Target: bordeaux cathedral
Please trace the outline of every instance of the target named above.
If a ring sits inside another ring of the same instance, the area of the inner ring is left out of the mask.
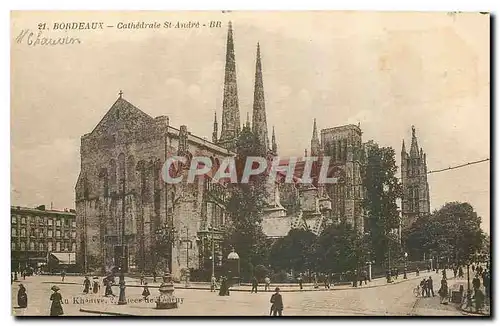
[[[264,155],[278,156],[278,143],[273,129],[270,143],[266,115],[265,89],[262,75],[263,63],[260,46],[257,42],[253,108],[251,122],[249,116],[242,128],[240,117],[236,64],[232,26],[230,22],[227,37],[221,126],[214,115],[212,142],[191,132],[186,125],[172,126],[167,116],[152,117],[126,100],[122,93],[94,129],[81,138],[81,169],[75,188],[76,215],[79,228],[77,235],[77,262],[85,272],[105,272],[121,264],[126,271],[160,272],[169,269],[177,279],[186,268],[207,269],[213,260],[219,265],[227,253],[222,252],[222,229],[230,220],[224,209],[226,194],[220,185],[201,180],[193,184],[182,182],[175,185],[163,183],[161,169],[168,156],[177,155],[188,157],[208,156],[216,166],[222,159],[236,155],[238,137],[244,127],[250,129],[258,139],[259,151]],[[284,237],[292,228],[305,228],[318,235],[326,225],[343,220],[351,224],[360,232],[364,232],[363,191],[361,176],[364,148],[360,125],[346,125],[318,130],[316,121],[312,121],[310,156],[327,156],[331,158],[328,175],[338,177],[338,183],[322,185],[314,182],[307,184],[278,182],[267,186],[268,197],[261,227],[269,238]],[[403,215],[413,218],[429,210],[427,177],[421,175],[426,171],[424,154],[419,150],[414,133],[410,155],[403,154],[403,184],[407,189],[403,203]],[[294,172],[299,178],[306,162],[299,158]],[[166,235],[171,245],[166,252],[158,246]],[[186,175],[188,167],[177,172]]]

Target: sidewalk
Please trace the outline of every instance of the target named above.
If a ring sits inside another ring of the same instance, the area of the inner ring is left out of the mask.
[[[458,309],[465,313],[469,315],[482,316],[490,316],[491,313],[490,300],[485,298],[484,308],[481,311],[477,312],[476,311],[474,304],[471,304],[474,306],[468,306],[465,298],[462,303],[458,305]],[[450,284],[450,288],[452,288],[457,292],[461,284],[462,285],[466,294],[467,290],[467,278],[457,279],[452,278],[449,282]],[[485,294],[485,287],[481,284],[480,290]],[[472,284],[471,285],[472,290]]]

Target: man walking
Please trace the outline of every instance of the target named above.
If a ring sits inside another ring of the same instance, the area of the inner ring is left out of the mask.
[[[274,315],[272,316],[278,316],[276,315],[282,316],[283,306],[283,302],[282,297],[280,293],[279,294],[280,290],[278,287],[275,289],[275,293],[271,296],[270,302],[272,303],[270,314]]]
[[[257,293],[258,281],[256,277],[254,276],[253,275],[252,282],[252,287],[251,292],[252,294],[255,290],[255,293]]]
[[[430,297],[431,292],[432,294],[433,298],[435,295],[433,289],[433,281],[430,275],[429,278],[427,281],[427,296]]]
[[[427,292],[426,286],[427,284],[425,277],[420,283],[421,290],[422,292],[421,296],[424,297],[426,296]]]
[[[64,281],[66,274],[65,270],[62,270],[61,274],[62,280],[63,283]]]
[[[297,279],[299,284],[300,290],[304,289],[303,288],[303,282],[301,274],[300,273]]]

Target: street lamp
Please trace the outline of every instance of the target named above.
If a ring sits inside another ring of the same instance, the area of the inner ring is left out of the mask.
[[[164,225],[156,230],[155,233],[157,235],[158,239],[162,244],[167,246],[166,260],[167,268],[167,273],[171,273],[171,255],[172,257],[171,251],[171,247],[174,241],[174,237],[176,230],[176,228],[172,225],[168,225],[166,222]]]
[[[404,267],[404,277],[402,278],[407,279],[407,260],[408,254],[406,251],[404,254],[405,259],[404,264],[405,264]]]
[[[215,228],[210,225],[207,227],[211,234],[211,242],[212,252],[211,256],[212,264],[212,279],[215,275],[215,249],[214,234]]]

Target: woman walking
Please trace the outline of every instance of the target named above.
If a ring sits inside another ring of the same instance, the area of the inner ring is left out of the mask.
[[[55,292],[51,294],[50,300],[52,301],[50,311],[50,316],[59,316],[64,314],[61,302],[62,302],[62,297],[60,293],[57,291],[61,290],[56,286],[52,286],[51,290]]]
[[[19,288],[18,292],[17,297],[18,306],[21,308],[27,308],[28,300],[26,289],[23,284],[19,284]]]
[[[89,292],[91,283],[88,277],[89,276],[85,276],[85,279],[83,283],[84,287],[83,293],[86,294],[90,293]]]
[[[144,284],[143,292],[142,293],[142,297],[143,295],[145,302],[150,294],[149,287],[148,289],[148,284],[146,281]]]
[[[448,304],[448,290],[447,281],[445,277],[443,277],[441,281],[441,288],[439,289],[440,301],[441,304]]]

